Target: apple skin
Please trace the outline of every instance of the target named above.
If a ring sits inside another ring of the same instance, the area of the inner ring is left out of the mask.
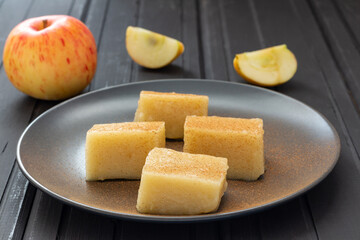
[[[63,15],[51,15],[28,19],[15,26],[8,36],[4,47],[3,60],[4,69],[11,83],[19,90],[28,95],[38,99],[49,100],[59,100],[71,97],[81,92],[91,81],[96,71],[97,61],[97,52],[95,40],[91,32],[84,23],[74,17]]]

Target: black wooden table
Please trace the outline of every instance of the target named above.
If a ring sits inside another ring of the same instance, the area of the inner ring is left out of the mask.
[[[21,172],[16,162],[16,144],[23,130],[39,115],[59,102],[41,101],[25,96],[10,84],[0,61],[0,239],[214,239],[360,239],[360,0],[309,0],[305,1],[289,0],[222,1],[218,0],[155,0],[151,1],[135,0],[59,0],[55,1],[41,0],[0,0],[0,50],[1,56],[7,35],[16,24],[27,18],[50,14],[68,14],[80,19],[90,28],[96,40],[98,49],[98,65],[96,75],[86,92],[114,85],[145,80],[176,78],[202,78],[244,83],[233,69],[232,60],[235,54],[279,44],[286,43],[298,59],[298,70],[294,78],[288,83],[271,89],[302,101],[322,113],[335,127],[341,139],[341,152],[339,160],[331,174],[317,186],[301,196],[273,208],[253,214],[220,221],[180,224],[145,223],[107,217],[66,205],[42,192],[31,185]],[[148,70],[138,66],[129,57],[125,48],[125,30],[128,25],[139,26],[154,30],[181,40],[186,49],[183,55],[169,66],[159,70]]]

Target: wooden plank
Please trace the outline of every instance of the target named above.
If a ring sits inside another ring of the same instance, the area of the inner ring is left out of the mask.
[[[125,41],[124,43],[126,24],[120,25],[109,24],[112,22],[122,22],[126,23],[125,19],[133,19],[135,23],[135,18],[138,6],[131,2],[132,8],[129,9],[128,5],[130,2],[123,2],[125,6],[113,1],[109,3],[105,27],[103,31],[103,36],[99,41],[99,59],[98,72],[90,89],[96,89],[104,85],[97,85],[97,83],[111,85],[130,80],[122,80],[117,77],[119,76],[114,75],[114,79],[110,79],[109,76],[113,76],[110,71],[128,71],[131,67],[132,61],[129,60],[126,64],[119,65],[119,62],[113,61],[114,58],[119,58],[113,54],[127,54],[125,47]],[[82,216],[89,214],[81,211],[77,211],[73,213],[65,214],[62,219],[62,223],[70,222],[72,223],[65,226],[61,224],[59,231],[60,238],[64,237],[65,239],[69,237],[85,237],[92,236],[80,227],[79,231],[79,224],[85,224],[88,220],[88,218]],[[118,222],[115,232],[115,236],[119,234],[125,238],[135,238],[136,234],[133,234],[131,228],[122,222]],[[98,227],[98,231],[105,229],[107,224],[103,224],[104,221],[97,223]],[[107,60],[112,60],[112,65],[104,64]],[[126,9],[126,15],[122,16],[119,12],[123,11],[123,15],[125,13],[123,9]],[[138,227],[137,222],[130,226]],[[117,45],[116,49],[112,48],[112,46]],[[126,231],[123,232],[124,226],[126,226]],[[87,19],[91,19],[90,14]],[[172,232],[167,231],[167,235]],[[107,82],[103,79],[109,79]],[[132,13],[131,9],[135,10]],[[105,61],[104,57],[108,58]],[[90,10],[94,8],[91,6]],[[189,56],[193,56],[190,53]],[[105,68],[109,70],[104,70]]]
[[[105,217],[101,215],[94,214],[87,211],[72,207],[64,206],[63,214],[61,220],[61,225],[60,223],[57,239],[97,239],[102,240],[109,239],[113,239],[113,235],[114,231],[115,223],[111,218]]]
[[[63,204],[57,200],[47,195],[39,190],[37,190],[30,215],[27,221],[27,225],[25,230],[23,239],[31,239],[35,240],[42,239],[55,239],[57,235],[59,225],[61,218]]]
[[[13,88],[5,75],[3,69],[1,69],[0,78],[4,83],[4,88],[1,88],[1,97],[7,100],[0,102],[8,108],[2,110],[2,117],[1,122],[4,121],[2,125],[4,136],[13,138],[7,140],[6,148],[4,148],[1,161],[2,166],[0,171],[1,178],[6,179],[11,172],[11,180],[7,183],[6,191],[1,203],[1,222],[0,224],[2,228],[0,232],[5,236],[17,239],[22,237],[26,226],[31,207],[35,194],[35,188],[31,186],[22,174],[17,166],[11,171],[12,165],[15,159],[15,151],[18,138],[20,134],[27,124],[35,117],[37,113],[32,111],[36,101],[33,99],[24,95]],[[38,16],[48,14],[67,14],[73,5],[72,1],[63,1],[51,2],[38,0],[40,1],[34,1],[21,18],[21,20],[9,17],[9,19],[19,20],[14,25],[25,18]],[[14,5],[18,7],[26,4],[19,1],[11,1]],[[9,7],[8,12],[13,14],[18,11]],[[6,2],[2,7],[3,10],[6,5]],[[1,180],[1,184],[5,183]]]
[[[308,43],[309,49],[312,53],[317,63],[315,63],[320,70],[319,76],[313,75],[310,79],[318,79],[318,76],[324,78],[327,84],[326,89],[331,97],[330,99],[332,107],[327,107],[329,112],[325,114],[327,117],[335,114],[338,119],[341,119],[336,127],[340,131],[346,132],[343,142],[348,144],[356,159],[359,151],[360,131],[358,127],[360,123],[356,107],[355,107],[351,98],[348,94],[348,90],[344,81],[345,81],[343,76],[339,70],[331,54],[331,50],[324,39],[325,35],[321,31],[321,27],[317,25],[316,15],[315,17],[312,11],[307,4],[294,2],[293,6],[297,17],[298,21],[302,23],[300,26],[304,37]],[[358,168],[360,168],[359,164],[355,161]],[[335,120],[331,123],[336,124]],[[310,65],[308,68],[312,69]],[[356,144],[352,143],[353,140]],[[308,16],[305,18],[302,16]],[[322,110],[319,107],[318,110]]]
[[[1,57],[0,70],[0,80],[1,84],[0,93],[0,109],[2,114],[0,116],[0,147],[1,151],[0,156],[0,200],[3,194],[6,184],[8,180],[15,161],[16,146],[18,139],[28,123],[34,103],[34,100],[26,97],[14,88],[9,81],[2,66],[2,59]],[[0,55],[2,56],[4,46],[7,36],[13,27],[21,21],[26,18],[27,11],[30,7],[30,2],[25,0],[26,1],[6,1],[1,5],[0,12],[0,22],[8,24],[0,24]],[[18,3],[19,4],[24,7],[18,9]]]
[[[339,161],[332,173],[318,186],[308,194],[309,203],[316,227],[319,238],[330,239],[337,239],[341,238],[352,239],[356,239],[360,238],[359,228],[355,224],[360,221],[360,216],[359,212],[353,210],[358,208],[358,204],[360,200],[360,196],[358,184],[360,176],[359,158],[356,149],[357,145],[352,141],[356,137],[353,133],[357,127],[351,129],[352,123],[359,127],[358,117],[351,100],[344,85],[343,79],[335,63],[325,42],[313,13],[309,7],[305,2],[297,1],[292,1],[299,22],[301,22],[300,28],[310,49],[316,61],[312,63],[314,68],[320,69],[319,77],[325,78],[327,84],[326,88],[319,86],[319,89],[327,89],[330,93],[330,101],[332,105],[331,112],[326,112],[325,115],[334,125],[338,131],[342,142],[342,149]],[[327,106],[321,107],[321,99],[316,107],[321,110]],[[318,76],[308,76],[313,79],[319,79]],[[341,222],[341,228],[338,226]]]
[[[3,83],[3,88],[0,89],[1,102],[3,113],[0,118],[2,136],[11,138],[1,138],[0,147],[2,147],[1,161],[0,176],[0,196],[2,195],[5,185],[11,171],[15,158],[15,152],[17,141],[21,133],[25,128],[30,118],[32,109],[35,103],[35,100],[26,96],[15,89],[8,80],[3,68],[0,68],[0,78]],[[9,20],[14,21],[0,26],[0,34],[3,30],[6,33],[1,35],[7,35],[11,28],[26,18],[45,14],[45,12],[55,14],[66,13],[71,5],[71,1],[61,1],[60,5],[55,3],[54,10],[46,10],[47,1],[40,1],[36,2],[32,5],[26,5],[28,1],[22,2],[11,1],[11,5],[6,2],[2,5],[0,16],[0,21],[4,22]],[[18,15],[17,10],[19,5],[29,7],[23,7],[24,11],[18,11],[23,15]],[[16,15],[10,17],[8,14]],[[18,111],[11,111],[14,109],[18,109]],[[4,46],[1,43],[1,48]]]
[[[214,47],[209,51],[222,51],[226,56],[226,71],[230,81],[245,83],[245,81],[241,78],[239,76],[234,69],[232,62],[235,56],[235,54],[247,51],[251,51],[265,47],[261,29],[257,17],[257,13],[253,1],[245,1],[241,3],[237,1],[214,1],[214,5],[219,3],[219,8],[221,24],[221,29],[212,31],[218,31],[218,35],[221,35],[224,40],[224,47]],[[220,56],[220,53],[215,54]]]
[[[57,234],[59,224],[61,219],[62,209],[63,204],[48,195],[43,193],[38,189],[35,198],[24,234],[24,239],[54,239]],[[89,2],[85,0],[80,0],[82,1],[77,1],[69,6],[69,10],[66,14],[70,15],[82,20],[86,17]],[[59,103],[59,101],[40,101],[38,100],[35,106],[32,114],[33,118],[38,116],[47,110]]]
[[[228,60],[224,50],[224,38],[223,40],[224,32],[222,31],[221,16],[218,10],[219,8],[218,1],[212,0],[204,1],[206,0],[201,0],[199,4],[198,14],[200,15],[200,20],[199,29],[201,36],[201,42],[200,44],[202,56],[204,77],[208,79],[226,80],[230,79],[229,78],[227,71],[226,72]]]
[[[358,208],[360,199],[359,189],[360,175],[358,170],[348,161],[352,158],[352,154],[347,150],[343,150],[338,163],[334,170],[324,181],[311,191],[308,194],[310,208],[314,219],[318,235],[320,239],[360,239],[360,231],[359,227],[360,215]],[[349,147],[342,145],[343,149]]]
[[[131,81],[137,81],[154,79],[169,78],[194,77],[200,77],[199,58],[199,53],[195,44],[197,31],[195,1],[182,1],[175,0],[173,1],[140,1],[137,14],[139,18],[131,25],[136,25],[142,27],[176,38],[183,42],[185,46],[185,53],[170,65],[162,69],[152,70],[146,69],[137,65],[127,55],[127,59],[130,59],[130,65],[132,70]],[[164,226],[163,224],[140,223],[124,221],[118,221],[114,238],[127,239],[142,239],[146,238],[155,239],[188,239],[195,232],[187,225],[182,224],[178,225],[173,224]]]
[[[19,92],[14,88],[8,80],[4,71],[0,68],[0,78],[3,86],[0,89],[0,108],[2,112],[0,116],[0,146],[1,150],[0,157],[0,198],[2,197],[8,180],[16,158],[16,148],[18,140],[22,132],[27,127],[35,101]]]
[[[28,215],[30,211],[32,203],[36,190],[27,180],[20,170],[17,164],[15,164],[14,169],[9,180],[8,186],[5,191],[3,200],[1,201],[0,208],[0,239],[20,239],[23,235],[24,230],[27,223]]]
[[[92,32],[97,43],[98,53],[98,61],[97,72],[88,90],[93,90],[123,82],[129,81],[130,77],[130,71],[131,65],[129,60],[125,65],[118,59],[124,59],[126,54],[124,38],[125,36],[125,30],[129,20],[134,18],[137,6],[135,1],[108,1],[105,3],[101,1],[92,1],[89,8],[89,12],[86,17],[86,23]],[[113,221],[109,218],[97,215],[71,207],[66,207],[61,219],[61,223],[57,233],[60,239],[84,238],[82,239],[112,239],[115,231]]]
[[[34,0],[34,4],[32,5],[28,15],[28,18],[41,16],[46,15],[68,14],[72,7],[73,1],[69,0],[61,1],[52,1],[50,2],[46,0]]]
[[[124,221],[120,220],[116,220],[115,222],[115,226],[114,230],[113,239],[117,239],[126,240],[122,238],[121,239],[122,233],[122,222]]]
[[[106,18],[104,22],[104,27],[101,34],[98,45],[98,63],[96,75],[91,84],[91,89],[93,90],[122,83],[129,82],[131,78],[131,61],[125,49],[125,32],[127,26],[135,24],[136,14],[138,6],[136,1],[128,0],[121,1],[111,0],[108,4]]]
[[[281,205],[266,211],[260,215],[260,223],[261,239],[318,239],[309,210],[307,206],[305,197],[301,197],[293,200],[286,204]],[[293,215],[297,216],[295,219]],[[300,217],[301,221],[298,221]],[[298,224],[302,224],[299,227]]]
[[[332,1],[339,12],[340,17],[342,18],[347,29],[348,30],[348,34],[351,34],[353,39],[356,42],[353,44],[357,45],[357,49],[359,52],[360,36],[360,25],[358,24],[360,21],[360,2],[356,0],[335,0],[336,1]]]
[[[192,67],[189,56],[185,55],[173,65],[191,69],[185,73],[183,69],[145,72],[135,76],[136,71],[128,57],[123,63],[111,54],[119,54],[121,58],[127,55],[124,45],[124,32],[127,24],[111,24],[113,20],[129,19],[136,21],[137,2],[125,2],[134,8],[120,8],[121,2],[110,2],[101,6],[109,11],[102,37],[97,39],[102,55],[101,66],[91,87],[93,89],[133,80],[144,80],[148,78],[162,78],[171,72],[175,76],[184,76],[188,74],[196,76],[215,77],[224,77],[223,80],[243,82],[232,69],[231,63],[233,54],[243,49],[250,50],[270,44],[277,44],[279,40],[286,40],[299,58],[299,70],[295,78],[285,85],[274,89],[301,100],[322,111],[337,128],[344,143],[340,161],[335,170],[324,182],[306,196],[263,213],[260,217],[256,215],[214,223],[206,223],[198,225],[163,225],[116,221],[66,206],[59,230],[59,238],[99,238],[132,238],[143,237],[174,238],[172,231],[183,231],[179,236],[192,239],[216,239],[220,237],[224,239],[253,238],[276,238],[295,237],[312,239],[318,236],[325,239],[340,238],[360,238],[356,225],[359,221],[358,214],[352,212],[360,198],[357,189],[359,180],[358,159],[354,142],[358,122],[356,110],[346,92],[347,88],[339,79],[343,79],[317,28],[317,23],[314,19],[306,2],[276,2],[271,6],[264,1],[239,3],[232,1],[225,2],[203,1],[197,6],[200,10],[199,23],[185,30],[194,18],[181,28],[182,38],[185,43],[185,33],[189,30],[187,37],[190,46],[194,42],[189,33],[202,32],[217,39],[212,39],[202,36],[198,47],[202,46],[200,53],[195,53],[191,61],[200,68]],[[10,216],[10,221],[18,221],[13,236],[20,237],[25,225],[18,222],[22,219],[27,219],[26,206],[31,205],[31,187],[21,191],[23,202],[17,200],[11,203],[20,206],[14,209],[22,211],[25,216],[17,220]],[[36,197],[30,218],[38,220],[51,205],[39,208],[43,204],[49,204],[52,199],[47,196]],[[13,184],[19,170],[13,172],[12,179],[8,184],[6,196],[17,186],[25,186],[27,182],[18,180],[17,184]],[[12,216],[21,214],[7,211],[10,202],[4,197],[0,210],[0,221],[4,221],[2,211]],[[27,226],[33,232],[26,232],[24,237],[36,239],[31,233],[41,229],[42,222],[36,222]],[[52,220],[49,236],[54,236],[59,215],[56,215]],[[39,102],[33,115],[35,116],[49,107]],[[239,12],[244,20],[240,23],[245,32],[236,31]],[[181,3],[174,0],[180,7],[197,5],[190,1]],[[274,17],[268,9],[279,9],[279,16]],[[194,17],[194,10],[189,12],[183,11],[183,19],[188,14]],[[150,11],[145,7],[150,4],[141,2],[143,11]],[[145,234],[136,231],[142,226],[146,229]],[[337,229],[337,222],[341,222],[345,229]],[[316,233],[311,219],[313,215],[317,232]],[[350,133],[351,126],[355,126],[355,133]],[[312,211],[307,209],[307,197]],[[81,18],[91,20],[90,14]],[[110,43],[123,44],[118,48]],[[221,32],[226,34],[217,36],[213,33]],[[23,106],[28,101],[22,101],[18,105]],[[102,30],[102,24],[99,20],[98,28]],[[272,27],[285,25],[285,29]],[[72,1],[70,9],[76,9]],[[95,13],[91,18],[95,21],[97,17]],[[91,5],[100,3],[91,0]],[[143,20],[151,18],[145,14]],[[14,129],[22,124],[15,123]],[[90,5],[89,10],[96,10]],[[109,39],[116,36],[120,39]],[[5,145],[5,153],[9,146]],[[163,230],[165,226],[171,230]],[[314,78],[319,80],[314,83]],[[324,199],[325,194],[329,199]],[[133,17],[123,16],[127,14]],[[57,214],[62,210],[56,210]]]
[[[349,86],[348,86],[359,107],[360,103],[360,96],[357,94],[360,89],[360,84],[357,80],[360,74],[360,71],[356,63],[360,58],[360,40],[359,42],[360,35],[357,30],[360,30],[359,25],[356,21],[360,19],[360,15],[355,13],[356,10],[360,10],[360,2],[350,1],[334,1],[334,4],[325,4],[321,1],[314,0],[316,1],[312,1],[312,5],[320,23],[321,23],[324,32],[338,63],[341,67],[342,73],[347,81]]]
[[[91,0],[76,0],[73,4],[69,12],[68,11],[68,15],[72,16],[80,20],[84,23],[89,27],[89,26],[86,22],[88,16],[88,12],[91,2]],[[100,20],[98,20],[99,23],[103,22]]]
[[[207,76],[223,76],[231,81],[244,82],[242,78],[237,75],[232,65],[232,61],[236,53],[252,50],[279,44],[284,42],[289,44],[290,49],[298,45],[301,40],[301,32],[297,30],[298,26],[297,22],[291,22],[292,16],[292,12],[291,5],[285,1],[250,1],[245,3],[237,1],[206,1],[202,3],[203,8],[200,12],[204,15],[209,16],[203,22],[202,27],[204,34],[211,43],[203,43],[211,53],[207,56],[208,53],[204,52],[204,59],[210,58],[205,64],[210,65],[206,69]],[[311,214],[304,215],[303,211],[310,211],[306,208],[304,209],[297,198],[294,204],[287,203],[273,211],[267,211],[261,219],[252,218],[256,225],[251,224],[246,228],[237,227],[231,229],[231,234],[237,236],[243,236],[247,234],[254,239],[275,237],[288,239],[294,233],[299,233],[304,232],[312,236],[316,236],[316,232],[312,223]],[[296,95],[291,86],[296,84],[303,79],[297,77],[287,84],[277,90],[295,96],[306,96],[305,89],[297,89],[300,93]],[[328,97],[328,94],[324,93],[317,96],[318,100]],[[282,228],[283,223],[289,224],[290,228]],[[287,23],[284,28],[278,27],[284,25],[285,21]],[[317,86],[313,86],[315,94]],[[275,10],[279,14],[272,14]],[[301,70],[299,75],[304,73],[300,67]],[[314,100],[309,99],[311,104]],[[222,65],[222,61],[227,63]],[[248,232],[243,232],[245,228]],[[241,20],[236,18],[241,17]],[[215,36],[215,34],[222,36]]]
[[[122,229],[121,230],[121,234],[120,239],[128,240],[147,239],[167,240],[168,239],[176,240],[177,239],[181,240],[185,239],[189,239],[191,235],[190,228],[189,224],[172,224],[154,223],[150,223],[123,221],[121,225]]]
[[[225,231],[221,232],[221,236],[226,236],[226,234],[231,234],[231,238],[229,237],[228,239],[243,239],[254,240],[261,239],[261,234],[260,236],[261,231],[260,226],[260,221],[259,217],[262,216],[259,214],[252,214],[250,215],[238,217],[230,220],[230,230]]]
[[[37,197],[34,202],[31,214],[29,218],[29,223],[26,229],[24,236],[25,239],[50,239],[56,237],[58,233],[58,228],[62,215],[63,204],[57,201],[51,197],[39,191]],[[72,6],[68,14],[84,21],[93,34],[96,42],[98,43],[102,29],[104,17],[106,12],[106,5],[101,1],[89,1],[84,0],[80,1],[76,1]],[[34,110],[33,115],[37,116],[46,110],[58,103],[59,102],[38,101]],[[83,224],[87,224],[83,217],[85,216],[75,216],[71,215],[65,215],[72,218],[67,221],[76,222],[71,226],[76,226],[80,223],[76,223],[77,220],[81,220]],[[70,227],[59,234],[66,236],[70,236],[75,233],[78,229]],[[104,227],[101,222],[96,229],[100,229]],[[76,213],[82,215],[84,214],[81,211]]]
[[[107,6],[106,2],[99,0],[91,0],[90,3],[89,9],[82,9],[84,10],[82,11],[87,10],[87,14],[81,13],[82,19],[88,27],[92,33],[95,39],[98,48],[99,48],[100,40],[103,29],[107,10]]]
[[[343,83],[346,90],[354,107],[357,112],[357,116],[355,116],[356,122],[351,118],[347,118],[348,129],[351,129],[350,136],[356,147],[359,155],[360,153],[360,128],[358,128],[360,116],[360,93],[360,84],[359,80],[360,76],[360,68],[357,66],[360,61],[360,45],[355,41],[354,37],[349,30],[333,4],[325,4],[323,1],[313,0],[310,5],[317,20],[321,26],[320,29],[325,37],[327,45],[328,45],[330,52],[334,58],[335,63],[340,72]],[[348,108],[340,109],[346,111]],[[358,2],[359,7],[360,9],[360,2]]]
[[[339,162],[330,176],[312,192],[308,196],[311,211],[316,229],[316,233],[320,238],[329,239],[345,238],[350,239],[359,238],[359,229],[352,224],[347,224],[340,229],[336,227],[339,221],[359,222],[360,214],[351,214],[360,200],[360,195],[356,182],[359,182],[359,159],[355,153],[354,144],[349,137],[351,133],[344,127],[352,121],[359,125],[358,118],[347,118],[345,124],[341,116],[345,117],[351,115],[356,117],[356,112],[343,82],[333,76],[340,76],[337,68],[333,64],[332,60],[322,36],[319,36],[319,31],[317,23],[309,12],[310,8],[300,1],[293,1],[292,8],[287,7],[288,1],[271,2],[262,1],[257,4],[260,17],[259,21],[263,29],[263,35],[270,45],[277,44],[280,39],[288,44],[298,58],[299,69],[294,79],[282,87],[276,89],[307,103],[324,114],[339,132],[342,143],[342,151]],[[267,9],[272,7],[279,10],[275,16]],[[286,15],[291,13],[299,18],[292,18]],[[334,189],[334,181],[341,187]],[[298,6],[302,4],[301,13]],[[343,177],[335,179],[336,175]],[[330,217],[323,218],[324,214]]]
[[[31,1],[19,0],[20,1],[3,0],[0,5],[0,22],[3,23],[7,23],[5,24],[0,24],[0,56],[4,55],[3,54],[3,49],[6,39],[8,35],[12,29],[14,27],[20,22],[25,19],[28,11],[31,5]],[[20,5],[23,7],[19,8],[19,6]],[[2,63],[2,57],[0,60]]]
[[[299,99],[322,111],[335,124],[340,113],[334,114],[338,110],[333,98],[334,92],[345,95],[339,101],[349,100],[348,96],[344,87],[337,83],[336,91],[331,91],[332,87],[328,85],[328,79],[324,79],[324,72],[317,60],[318,55],[314,57],[312,45],[312,42],[305,38],[304,35],[314,38],[314,32],[303,34],[302,30],[308,28],[308,25],[302,24],[304,20],[303,14],[297,14],[298,19],[290,17],[295,14],[291,5],[283,1],[269,2],[261,1],[257,1],[250,4],[250,9],[243,9],[245,16],[247,12],[254,12],[251,14],[259,19],[254,21],[255,28],[259,29],[258,37],[261,46],[270,46],[284,42],[288,44],[298,58],[299,62],[299,70],[294,79],[282,86],[275,89]],[[298,229],[284,230],[279,228],[281,220],[277,220],[276,216],[277,212],[273,212],[274,217],[268,217],[267,225],[262,224],[262,230],[266,237],[268,233],[271,238],[270,232],[265,229],[279,230],[283,236],[291,235],[294,232],[308,232],[312,239],[316,234],[315,230],[311,223],[311,213],[302,207],[302,212],[309,213],[304,217],[301,216],[301,212],[297,211],[297,217],[289,216],[292,223]],[[229,19],[223,25],[231,29],[232,16],[234,16],[234,12],[240,11],[240,7],[236,7],[236,2],[227,2],[222,5],[223,16]],[[236,44],[242,40],[237,33],[237,31],[230,31],[229,36],[223,38],[228,40],[228,49],[234,49]],[[348,156],[347,159],[350,163],[346,170],[342,171],[347,171],[351,168],[353,174],[357,175],[356,165],[353,156]],[[351,101],[347,101],[345,109],[357,118],[353,107]],[[250,33],[246,27],[241,29],[248,34],[254,34],[250,28]],[[275,15],[268,9],[276,9],[279,13]],[[352,192],[355,186],[350,186],[346,192]],[[339,76],[339,73],[333,71],[334,65],[331,69],[334,76]],[[337,125],[337,130],[344,130],[341,126]],[[359,200],[356,196],[356,200],[352,201],[352,205]],[[212,6],[216,3],[207,2],[207,4]],[[316,27],[316,23],[312,22],[310,25]],[[354,232],[354,226],[348,226]],[[323,42],[315,45],[325,45]],[[346,149],[348,153],[353,150]],[[212,29],[215,24],[210,24]],[[250,39],[256,39],[256,37],[250,37]],[[343,135],[341,139],[347,139]],[[323,39],[320,35],[318,39]],[[312,80],[317,78],[317,82]],[[319,91],[319,89],[324,89],[324,91]],[[317,196],[320,201],[321,196]],[[220,32],[215,29],[214,32]],[[346,118],[350,120],[355,118]],[[213,16],[217,16],[214,12]],[[345,218],[346,214],[342,214]],[[350,142],[350,145],[354,144]]]
[[[2,5],[5,1],[6,0],[0,0],[0,9]]]
[[[181,17],[182,31],[182,40],[185,47],[185,50],[182,57],[182,62],[183,76],[181,77],[188,78],[204,78],[201,72],[201,65],[202,61],[200,55],[200,45],[199,36],[200,38],[199,29],[200,24],[197,12],[198,8],[197,1],[193,0],[192,1],[188,0],[189,1],[182,1],[182,13]]]
[[[132,62],[133,68],[131,81],[137,81],[157,79],[179,78],[188,77],[199,77],[200,73],[199,69],[197,45],[193,43],[197,32],[196,23],[195,6],[196,6],[194,1],[183,1],[177,0],[167,1],[158,0],[154,1],[140,1],[139,17],[137,21],[137,25],[144,28],[169,36],[182,41],[185,47],[185,52],[173,62],[169,65],[160,69],[148,69],[140,66],[134,62]],[[185,62],[187,65],[183,66]]]
[[[214,240],[219,239],[220,233],[220,222],[208,222],[204,223],[190,224],[190,232],[194,233],[193,234],[193,237],[189,239],[201,239]],[[225,237],[221,239],[226,239]]]

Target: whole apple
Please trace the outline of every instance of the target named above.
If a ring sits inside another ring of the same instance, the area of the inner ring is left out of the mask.
[[[97,59],[97,52],[95,40],[91,32],[84,23],[74,17],[63,15],[51,15],[28,19],[17,25],[10,33],[5,43],[3,57],[3,63],[5,71],[11,83],[20,91],[35,98],[46,100],[59,100],[68,98],[81,92],[91,81],[96,71]]]

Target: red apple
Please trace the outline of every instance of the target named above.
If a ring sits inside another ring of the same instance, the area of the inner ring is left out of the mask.
[[[27,19],[16,26],[10,33],[7,39],[4,47],[3,62],[4,68],[9,79],[16,88],[26,94],[38,99],[51,100],[58,100],[68,98],[81,92],[91,81],[96,71],[97,59],[97,52],[95,40],[90,30],[79,20],[70,16],[60,15],[51,15]]]

